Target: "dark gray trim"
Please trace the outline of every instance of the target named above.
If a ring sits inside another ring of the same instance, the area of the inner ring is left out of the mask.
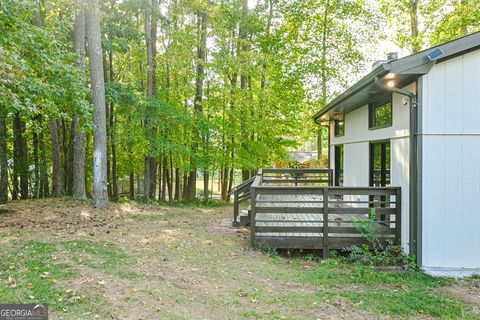
[[[416,148],[417,152],[416,157],[417,160],[415,164],[416,168],[415,173],[417,177],[415,195],[416,199],[415,203],[416,209],[415,211],[416,215],[416,249],[417,265],[421,267],[423,263],[423,252],[422,248],[423,240],[423,213],[422,209],[423,187],[423,135],[422,137],[423,127],[422,123],[423,119],[423,79],[421,76],[417,81],[417,107],[416,118],[417,116]]]
[[[373,83],[376,77],[387,74],[389,66],[388,64],[382,64],[377,67],[364,77],[344,92],[338,96],[332,101],[323,109],[316,113],[313,117],[314,121],[318,123],[318,118],[331,110],[339,103],[354,95]]]
[[[471,34],[439,45],[419,52],[399,59],[390,61],[380,65],[332,101],[323,109],[316,113],[313,117],[315,122],[318,122],[320,117],[324,118],[323,120],[334,118],[339,113],[345,113],[353,110],[361,106],[369,103],[385,94],[386,90],[381,90],[373,84],[376,78],[386,82],[384,78],[387,74],[394,75],[397,88],[401,88],[415,81],[424,74],[428,73],[435,62],[428,59],[427,54],[435,49],[440,48],[445,54],[436,61],[441,62],[475,50],[480,49],[480,32],[476,32]]]
[[[417,255],[417,225],[416,221],[417,181],[417,120],[418,102],[412,105],[412,99],[410,102],[410,122],[409,155],[409,228],[409,236],[410,254]],[[418,97],[418,90],[416,93],[416,97]]]

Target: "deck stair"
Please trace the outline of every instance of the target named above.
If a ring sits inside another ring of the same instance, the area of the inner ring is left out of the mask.
[[[244,227],[250,224],[251,211],[251,207],[250,205],[244,209],[240,211],[240,203],[245,202],[251,202],[251,186],[255,178],[253,177],[234,187],[230,193],[234,198],[234,202],[233,204],[234,208],[233,227]]]
[[[306,249],[322,250],[324,258],[328,258],[330,250],[338,250],[349,246],[366,244],[364,236],[355,226],[354,222],[368,220],[372,209],[375,208],[376,213],[373,220],[375,236],[383,243],[390,241],[401,244],[401,187],[344,187],[332,186],[332,171],[328,169],[261,169],[255,177],[246,181],[232,190],[234,197],[234,214],[233,225],[237,227],[250,226],[252,246],[257,248]],[[248,200],[250,205],[241,211],[239,203]]]

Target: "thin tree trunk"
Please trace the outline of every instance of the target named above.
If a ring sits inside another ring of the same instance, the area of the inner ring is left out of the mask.
[[[206,11],[203,10],[198,13],[197,17],[198,21],[197,26],[198,31],[197,59],[198,57],[196,77],[196,90],[194,100],[194,110],[197,118],[201,112],[202,114],[202,107],[203,93],[205,70],[206,51],[207,27],[207,23],[208,17]],[[188,182],[188,200],[193,200],[196,196],[196,191],[197,169],[194,163],[190,172]],[[198,149],[198,143],[193,143],[192,154],[191,160],[195,161],[195,154]],[[199,137],[200,134],[197,128],[195,131],[195,136]]]
[[[130,200],[134,200],[135,198],[135,185],[134,172],[132,171],[130,171],[129,178],[129,198]]]
[[[174,200],[177,201],[180,199],[180,190],[181,192],[180,183],[180,173],[179,168],[176,168],[175,171],[175,191]]]
[[[95,207],[104,207],[108,206],[107,184],[107,176],[106,171],[107,163],[106,159],[107,145],[105,101],[104,80],[103,70],[102,51],[100,33],[100,21],[98,0],[89,0],[89,4],[86,18],[88,45],[88,51],[90,63],[90,73],[93,103],[95,107],[94,114],[94,123],[95,127],[94,136],[94,151],[93,190],[93,202]]]
[[[147,8],[145,12],[147,56],[147,97],[156,95],[156,60],[157,26],[157,19],[159,7],[158,0],[151,0],[151,13]],[[144,199],[147,201],[155,198],[156,180],[156,169],[157,165],[155,157],[151,155],[153,147],[150,141],[149,152],[145,157],[144,181],[145,193]],[[148,127],[147,116],[145,119],[145,124],[152,140],[156,133],[156,128],[152,126],[151,128]]]
[[[419,42],[418,19],[418,4],[419,0],[410,0],[411,10],[410,14],[411,16],[411,31],[412,45],[411,50],[412,48],[412,53],[414,53],[418,52],[421,48],[420,41]]]
[[[188,198],[188,194],[187,196],[188,190],[188,176],[185,172],[183,175],[183,180],[182,187],[183,185],[182,196],[182,200],[187,200]]]
[[[38,134],[34,130],[33,135],[33,148],[34,168],[34,188],[32,196],[34,198],[39,198],[40,196],[40,176],[39,167],[38,146]]]
[[[243,0],[242,6],[241,21],[239,31],[239,43],[238,50],[240,50],[241,64],[243,68],[242,68],[240,76],[240,87],[244,95],[247,87],[247,76],[245,68],[247,64],[245,57],[248,51],[247,40],[246,21],[248,14],[248,0]],[[245,149],[247,148],[247,143],[246,143],[249,138],[249,134],[246,128],[246,121],[245,117],[247,116],[248,112],[246,109],[243,113],[242,122],[242,133],[244,141],[241,146]],[[242,180],[244,181],[250,178],[249,170],[246,168],[242,168]],[[247,107],[245,104],[243,107]]]
[[[40,154],[40,179],[41,183],[40,188],[40,193],[41,197],[47,197],[49,194],[49,184],[47,166],[47,162],[45,149],[44,136],[43,130],[41,131],[40,131],[38,135]]]
[[[111,196],[114,201],[118,200],[119,193],[118,189],[117,172],[117,161],[116,157],[115,136],[115,121],[114,106],[113,102],[110,102],[109,123],[110,148],[111,154]],[[113,81],[114,77],[113,64],[113,54],[111,49],[109,52],[109,81]]]
[[[326,0],[323,21],[322,39],[321,58],[322,63],[321,68],[321,108],[326,107],[327,97],[327,84],[328,80],[327,65],[327,41],[329,28],[328,23],[328,19],[330,12],[329,0]],[[322,166],[322,128],[320,125],[317,132],[317,156],[321,166]]]
[[[27,150],[27,146],[26,141],[24,137],[26,126],[25,122],[21,119],[19,114],[17,113],[14,119],[15,148],[16,149],[14,160],[14,176],[16,184],[16,191],[17,195],[16,198],[18,198],[18,194],[20,191],[20,199],[28,199],[28,167]],[[20,187],[19,189],[18,182],[18,176],[20,179]],[[14,187],[15,190],[15,184]]]
[[[52,120],[50,123],[51,143],[52,154],[53,172],[53,193],[57,198],[62,196],[63,179],[62,174],[61,161],[60,148],[60,144],[58,134],[58,125],[56,120]]]
[[[8,164],[7,133],[6,114],[4,106],[0,105],[0,203],[6,203],[8,200]]]

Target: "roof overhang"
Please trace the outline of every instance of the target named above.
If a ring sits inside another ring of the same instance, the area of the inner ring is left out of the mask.
[[[441,62],[480,48],[480,31],[470,35],[459,38],[397,60],[389,61],[378,66],[368,74],[333,100],[324,108],[318,112],[313,117],[315,122],[317,123],[341,117],[346,113],[367,104],[374,102],[388,99],[390,92],[387,85],[392,86],[397,88],[401,88],[415,81],[430,70],[436,62]],[[428,54],[437,49],[440,49],[443,54],[433,61],[429,59]]]

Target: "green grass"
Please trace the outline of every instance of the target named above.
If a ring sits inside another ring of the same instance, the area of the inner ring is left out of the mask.
[[[107,242],[89,240],[71,241],[47,242],[17,240],[15,247],[1,252],[0,257],[0,295],[2,303],[46,303],[52,310],[82,314],[82,312],[94,310],[98,313],[102,312],[95,305],[102,303],[102,297],[87,297],[60,285],[67,280],[77,277],[79,273],[75,266],[81,263],[91,268],[100,270],[107,273],[111,272],[121,277],[132,278],[140,276],[128,267],[128,264],[134,262],[124,251],[112,244]],[[72,261],[67,263],[61,261]],[[15,285],[11,282],[15,280]]]
[[[471,307],[456,298],[439,290],[440,287],[452,284],[454,280],[450,279],[432,277],[420,271],[415,272],[399,271],[380,271],[370,267],[347,264],[335,259],[322,263],[314,263],[311,269],[302,268],[303,259],[294,259],[292,267],[295,271],[279,275],[280,279],[294,281],[317,286],[323,288],[317,292],[316,299],[318,304],[338,296],[343,298],[356,305],[356,308],[380,314],[389,314],[404,317],[409,317],[417,315],[426,315],[446,319],[460,318],[465,319],[477,319],[478,315],[474,314]],[[314,302],[311,297],[285,296],[285,303],[299,303],[310,304]],[[271,259],[275,264],[286,263],[275,257]]]
[[[53,310],[61,310],[67,308],[74,303],[67,302],[71,297],[71,293],[67,293],[61,288],[55,285],[57,281],[69,279],[75,276],[78,273],[69,265],[57,261],[54,257],[56,250],[56,244],[50,243],[44,243],[33,241],[26,241],[24,245],[13,250],[6,250],[0,253],[1,260],[0,261],[0,297],[2,297],[2,303],[19,303],[36,302],[47,303]],[[8,283],[8,278],[15,279],[16,283],[16,287],[12,287],[12,283]]]

